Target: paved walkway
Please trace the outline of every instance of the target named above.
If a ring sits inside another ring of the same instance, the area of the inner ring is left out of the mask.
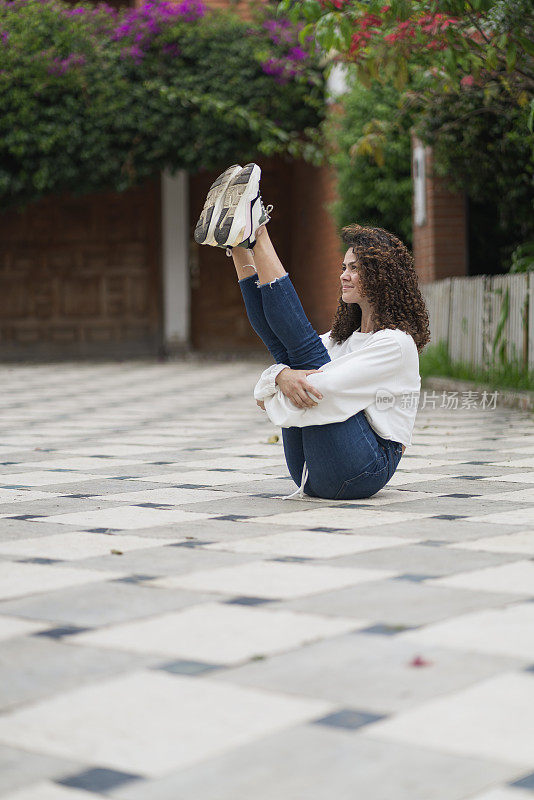
[[[534,789],[534,421],[531,414],[499,407],[448,410],[421,398],[414,438],[390,483],[369,501],[276,500],[296,487],[287,476],[280,442],[268,443],[276,431],[251,396],[261,363],[260,362],[1,367],[0,514],[0,797],[4,800],[84,800],[102,796],[135,800],[533,800]]]

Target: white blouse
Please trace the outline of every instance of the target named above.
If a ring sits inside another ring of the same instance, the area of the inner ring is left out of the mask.
[[[282,427],[321,425],[345,420],[362,410],[374,431],[384,438],[410,445],[419,401],[421,382],[417,347],[411,335],[399,329],[388,328],[376,332],[362,333],[358,330],[340,344],[330,339],[330,330],[320,336],[332,360],[320,367],[320,372],[307,376],[307,381],[323,394],[323,399],[312,398],[319,404],[310,408],[300,409],[289,400],[275,383],[276,376],[287,364],[273,364],[262,373],[254,389],[255,400],[264,400],[265,410],[273,424]]]

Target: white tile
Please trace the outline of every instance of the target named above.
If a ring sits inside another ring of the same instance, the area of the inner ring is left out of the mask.
[[[38,471],[23,473],[14,473],[0,476],[0,484],[5,487],[34,486],[54,485],[83,482],[94,480],[99,480],[110,476],[101,474],[95,475],[71,471],[67,472],[42,470]]]
[[[35,500],[46,499],[57,497],[60,493],[55,492],[35,491],[24,489],[0,489],[0,504],[24,502],[31,502]],[[2,483],[2,476],[0,476],[0,483]]]
[[[2,795],[2,800],[90,800],[91,797],[97,797],[85,791],[65,786],[47,781],[42,781],[25,787],[7,795]]]
[[[114,502],[121,501],[132,503],[145,503],[149,502],[154,503],[174,505],[219,500],[229,497],[234,497],[239,496],[239,492],[231,492],[219,490],[214,491],[202,489],[166,488],[160,489],[150,489],[121,493],[117,493],[99,496],[93,499],[104,501]]]
[[[464,542],[457,542],[447,546],[452,549],[461,549],[502,553],[522,553],[534,556],[534,531],[522,531],[501,536],[487,537]]]
[[[518,483],[534,483],[534,471],[529,472],[512,473],[496,477],[485,477],[480,480],[492,481]]]
[[[433,579],[429,579],[424,582],[431,585],[454,587],[483,591],[534,595],[534,562],[527,560],[522,560],[507,564],[470,571]]]
[[[130,535],[95,533],[81,531],[55,534],[48,536],[0,542],[0,554],[25,557],[47,558],[65,560],[74,560],[109,554],[112,549],[123,552],[154,547],[186,540],[177,536],[175,540]]]
[[[445,452],[454,453],[460,453],[472,449],[469,447],[462,447],[450,442],[443,441],[438,444],[433,441],[429,444],[425,444],[422,442],[417,444],[413,444],[406,449],[404,456],[411,455],[423,458],[440,458]]]
[[[143,461],[139,459],[123,459],[104,457],[100,458],[96,457],[79,457],[77,458],[58,458],[47,460],[24,462],[16,465],[22,468],[54,469],[81,470],[87,470],[90,472],[95,469],[127,466],[138,463],[145,463],[146,459]],[[2,479],[0,475],[0,484]]]
[[[156,447],[145,446],[129,444],[110,443],[81,447],[65,447],[62,452],[71,453],[76,455],[89,456],[127,456],[142,455],[165,449],[169,449],[168,447],[164,448],[160,445]]]
[[[531,506],[514,510],[510,510],[494,513],[471,516],[465,521],[470,522],[480,522],[496,524],[515,524],[519,525],[530,524],[534,521],[534,512]]]
[[[533,796],[531,790],[523,790],[516,787],[509,788],[507,787],[498,787],[472,797],[470,800],[532,800]]]
[[[323,639],[363,627],[367,624],[365,620],[325,617],[302,613],[236,605],[206,603],[144,620],[136,621],[79,634],[68,639],[73,644],[81,644],[142,653],[152,653],[170,657],[202,661],[210,663],[233,664],[249,659],[256,655],[268,655],[301,646],[307,642]]]
[[[287,532],[229,541],[222,541],[207,545],[203,549],[225,550],[234,552],[274,554],[274,555],[319,558],[331,558],[337,556],[414,543],[421,539],[405,539],[398,537],[375,537],[363,535],[350,535],[331,532],[299,531]]]
[[[421,746],[466,757],[479,757],[513,764],[525,768],[532,767],[534,748],[534,674],[509,672],[489,679],[461,691],[443,696],[389,719],[364,727],[360,735],[367,736],[371,738]]]
[[[527,467],[534,468],[534,456],[531,457],[527,457],[520,459],[509,459],[511,458],[505,460],[488,462],[493,466],[503,466],[511,468],[516,468]]]
[[[239,457],[229,458],[225,457],[199,461],[187,461],[182,464],[183,467],[193,469],[203,466],[211,470],[220,468],[225,469],[233,469],[245,471],[276,467],[281,466],[286,467],[284,457],[276,456],[269,458],[264,457],[256,458]]]
[[[399,641],[405,640],[418,646],[432,645],[466,651],[514,657],[534,661],[534,603],[526,602],[514,604],[503,608],[472,612],[450,619],[430,624],[418,629],[399,634]]]
[[[0,599],[5,599],[86,584],[125,576],[123,572],[99,572],[94,570],[65,568],[61,566],[25,563],[6,562],[0,562]]]
[[[391,479],[388,481],[387,486],[398,486],[422,482],[439,480],[451,478],[451,474],[443,474],[431,473],[425,474],[405,471],[401,471],[398,469],[393,475]]]
[[[338,508],[332,506],[301,511],[290,511],[267,516],[249,518],[243,522],[249,524],[293,525],[300,527],[313,527],[317,526],[338,527],[350,529],[355,529],[365,527],[379,526],[412,520],[428,518],[433,512],[426,513],[408,512],[390,512],[372,509],[354,508]]]
[[[273,475],[257,473],[246,473],[200,470],[169,473],[137,478],[136,480],[158,483],[187,484],[205,486],[214,486],[238,483],[243,483],[251,481],[260,481],[273,478]]]
[[[490,493],[484,495],[484,500],[491,500],[498,501],[505,500],[511,502],[525,502],[534,504],[534,488],[532,489],[526,489],[507,491],[502,492]]]
[[[30,635],[37,632],[45,630],[50,627],[50,624],[46,623],[21,619],[4,615],[0,615],[0,642],[14,637]]]
[[[121,530],[129,530],[168,525],[178,522],[184,522],[207,518],[214,515],[178,510],[164,510],[124,505],[113,508],[53,515],[48,517],[43,517],[36,520],[37,522],[56,523],[80,526],[87,528],[107,528]]]
[[[150,582],[153,587],[182,588],[205,592],[218,592],[231,595],[254,596],[275,599],[299,597],[361,583],[388,578],[398,573],[392,571],[335,567],[273,562],[251,562],[246,564],[198,571],[188,574],[162,577]]]
[[[332,711],[334,707],[331,703],[235,686],[205,678],[197,679],[151,671],[138,671],[64,693],[2,717],[0,721],[0,741],[10,746],[76,760],[91,765],[154,777],[195,764],[257,739],[322,716]]]
[[[442,495],[437,492],[429,492],[392,488],[389,483],[375,495],[369,498],[352,500],[343,500],[343,505],[349,504],[358,506],[363,503],[367,506],[379,507],[386,506],[393,503],[408,502],[420,499],[429,500]],[[331,503],[334,501],[328,501],[323,500],[322,503]],[[305,498],[314,501],[316,498]]]
[[[465,463],[462,459],[452,460],[453,459],[433,458],[427,458],[410,454],[410,455],[407,459],[405,453],[397,468],[398,471],[416,470],[444,466],[453,466],[459,464]]]

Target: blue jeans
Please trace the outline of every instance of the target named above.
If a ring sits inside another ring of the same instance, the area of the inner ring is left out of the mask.
[[[389,481],[396,469],[402,455],[402,443],[380,437],[372,428],[363,410],[344,421],[322,425],[282,428],[284,452],[290,475],[296,484],[300,485],[304,462],[308,468],[308,477],[304,489],[309,496],[340,500],[366,498],[376,493]],[[282,277],[261,286],[255,274],[239,281],[248,317],[253,329],[264,342],[276,363],[284,363],[294,369],[317,369],[331,360],[325,346],[307,318],[288,273]]]

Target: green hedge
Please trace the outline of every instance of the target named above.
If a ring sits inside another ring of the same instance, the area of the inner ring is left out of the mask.
[[[117,12],[104,4],[95,7],[86,1],[73,6],[59,0],[0,0],[0,208],[24,205],[46,195],[67,190],[77,194],[104,189],[123,190],[165,168],[195,171],[280,152],[315,160],[321,155],[316,131],[324,115],[324,80],[318,57],[310,43],[298,47],[298,28],[283,20],[259,19],[250,24],[229,13],[207,12],[200,2],[168,3],[161,1]]]
[[[386,121],[393,115],[399,96],[399,92],[392,87],[373,83],[368,89],[355,81],[342,102],[343,112],[337,123],[329,127],[329,138],[333,151],[331,160],[337,172],[339,200],[332,206],[337,223],[341,226],[356,222],[363,225],[374,225],[386,228],[397,235],[410,246],[412,239],[412,195],[410,138],[408,132],[401,130],[396,136],[383,137],[381,131],[381,121]]]

